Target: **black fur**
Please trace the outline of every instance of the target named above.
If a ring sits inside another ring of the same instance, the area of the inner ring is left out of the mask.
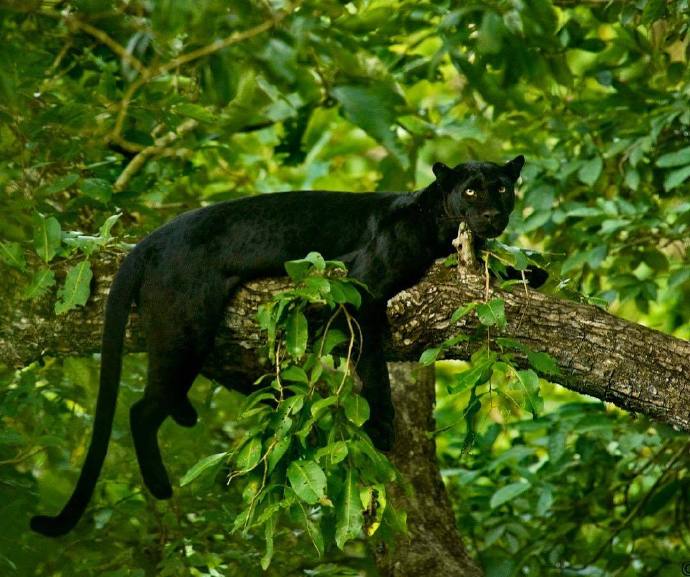
[[[113,420],[120,375],[123,336],[131,305],[135,300],[141,315],[149,354],[148,383],[143,398],[131,407],[130,416],[133,439],[144,482],[155,498],[169,498],[173,492],[157,446],[157,430],[168,415],[185,428],[196,424],[197,414],[186,396],[210,348],[226,302],[239,284],[251,278],[283,275],[284,262],[317,250],[326,258],[345,261],[351,276],[364,282],[370,288],[358,316],[363,332],[363,348],[357,369],[372,416],[366,428],[379,449],[389,449],[393,441],[393,414],[387,370],[381,347],[386,327],[385,302],[397,292],[416,283],[436,258],[449,254],[461,219],[480,237],[493,237],[503,232],[514,205],[514,184],[525,161],[521,155],[504,165],[485,162],[463,163],[452,169],[438,162],[432,168],[437,179],[424,189],[410,194],[303,191],[267,194],[224,202],[185,213],[150,234],[126,257],[112,285],[107,304],[103,337],[100,387],[92,439],[76,488],[63,510],[56,517],[38,516],[31,520],[32,529],[47,536],[63,535],[75,526],[87,506],[105,457]]]

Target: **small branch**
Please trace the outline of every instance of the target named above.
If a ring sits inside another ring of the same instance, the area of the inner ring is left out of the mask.
[[[104,31],[96,27],[73,16],[69,15],[64,19],[70,29],[76,29],[81,30],[95,38],[110,49],[123,60],[125,61],[141,74],[144,74],[147,69],[145,65],[125,48],[111,37]]]
[[[169,150],[167,147],[178,138],[191,131],[198,126],[198,121],[192,119],[188,119],[179,126],[175,131],[171,131],[156,140],[154,145],[148,146],[142,149],[130,162],[117,179],[113,186],[114,192],[119,192],[123,190],[131,179],[143,166],[148,159],[153,156],[162,154]]]
[[[461,222],[458,227],[458,232],[457,236],[452,242],[453,247],[456,249],[458,257],[458,267],[466,270],[470,272],[476,272],[479,268],[474,251],[474,241],[472,233],[467,226],[465,222]]]

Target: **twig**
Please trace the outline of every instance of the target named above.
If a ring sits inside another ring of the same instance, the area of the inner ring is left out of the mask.
[[[139,151],[136,155],[125,168],[119,176],[113,186],[114,192],[119,192],[123,190],[136,172],[138,172],[148,159],[152,156],[162,154],[169,150],[168,146],[180,137],[191,131],[198,126],[198,121],[192,119],[188,119],[181,124],[175,131],[171,131],[156,140],[154,144],[146,147]]]
[[[69,28],[81,30],[97,39],[109,48],[123,60],[127,62],[142,75],[144,74],[147,69],[145,65],[125,48],[111,37],[104,31],[89,24],[73,16],[69,15],[64,19]]]
[[[32,451],[20,453],[15,457],[11,459],[0,461],[0,465],[12,465],[20,463],[28,459],[41,452],[46,450],[47,447],[40,447]]]

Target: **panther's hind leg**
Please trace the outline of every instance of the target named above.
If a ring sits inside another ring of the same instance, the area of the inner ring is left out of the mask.
[[[157,433],[160,426],[168,415],[164,408],[155,397],[145,397],[134,404],[130,410],[130,424],[137,458],[145,485],[154,496],[159,499],[166,499],[172,497],[172,489],[167,472],[162,461],[157,439]]]
[[[133,405],[130,412],[130,422],[137,457],[145,484],[156,498],[169,498],[173,492],[161,456],[157,437],[158,429],[167,416],[171,416],[179,425],[190,427],[197,423],[197,413],[188,399],[187,394],[200,370],[206,357],[212,346],[216,330],[222,316],[222,310],[229,293],[240,281],[230,278],[222,288],[208,286],[204,299],[196,301],[193,307],[176,306],[174,302],[166,307],[153,305],[146,307],[145,323],[149,355],[148,366],[148,381],[143,399]]]

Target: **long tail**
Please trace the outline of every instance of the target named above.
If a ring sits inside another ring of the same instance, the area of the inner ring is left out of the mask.
[[[139,288],[141,275],[141,262],[138,254],[132,253],[123,262],[113,281],[109,294],[106,307],[101,352],[100,384],[92,435],[86,458],[74,491],[68,502],[57,516],[33,516],[30,525],[32,530],[47,536],[56,537],[67,533],[75,526],[83,514],[92,495],[106,455],[113,424],[120,379],[124,336],[127,322],[135,292]]]

